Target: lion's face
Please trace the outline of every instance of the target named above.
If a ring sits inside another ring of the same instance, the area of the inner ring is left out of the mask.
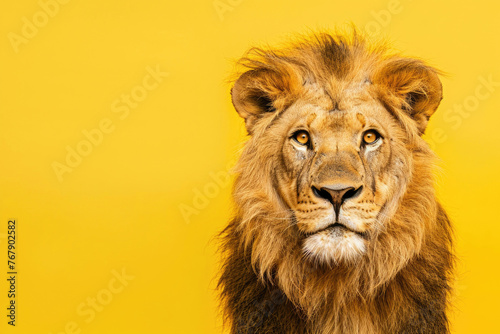
[[[328,50],[329,43],[288,50],[280,57],[279,53],[257,54],[257,60],[247,59],[249,70],[241,75],[232,89],[233,102],[237,111],[244,118],[250,137],[238,165],[240,175],[235,185],[235,199],[240,210],[243,235],[247,245],[253,243],[252,258],[260,262],[261,268],[269,268],[283,260],[284,255],[300,252],[301,258],[317,264],[335,265],[342,263],[352,264],[380,247],[380,235],[392,233],[391,239],[414,240],[415,244],[399,246],[397,242],[383,241],[398,251],[417,248],[420,236],[419,228],[402,225],[395,226],[391,221],[411,181],[415,156],[426,150],[421,135],[441,99],[441,85],[435,70],[416,60],[396,57],[386,59],[354,48],[349,50]],[[346,52],[341,58],[330,58],[329,51]]]
[[[304,254],[314,261],[331,264],[343,261],[353,261],[364,253],[371,238],[382,228],[385,221],[382,216],[388,203],[398,200],[399,188],[404,187],[406,177],[409,173],[405,149],[400,140],[405,137],[398,125],[388,112],[370,93],[370,84],[366,83],[351,93],[345,94],[350,98],[344,99],[340,110],[330,110],[331,106],[319,95],[313,99],[299,100],[284,112],[275,125],[272,137],[281,139],[280,145],[276,145],[276,163],[273,173],[275,187],[286,206],[292,213]]]

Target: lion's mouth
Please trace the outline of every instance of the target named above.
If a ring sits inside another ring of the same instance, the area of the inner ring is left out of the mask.
[[[352,232],[366,239],[367,237],[367,233],[353,230],[342,224],[338,222],[329,225],[324,228],[321,229],[316,231],[305,233],[306,237],[307,237],[327,231],[333,232],[337,231],[341,232],[343,230],[347,231]]]

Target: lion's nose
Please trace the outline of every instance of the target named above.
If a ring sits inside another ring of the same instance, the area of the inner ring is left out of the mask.
[[[314,186],[312,188],[314,193],[317,197],[325,199],[331,202],[334,207],[337,216],[341,206],[346,200],[357,197],[361,193],[363,186],[356,187],[350,186],[343,184],[334,184],[332,185],[328,185],[318,188]]]

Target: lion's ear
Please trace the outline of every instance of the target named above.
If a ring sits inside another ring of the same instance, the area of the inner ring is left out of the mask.
[[[267,69],[253,69],[242,74],[236,81],[231,91],[233,105],[240,116],[244,119],[248,133],[251,134],[257,120],[264,116],[274,112],[278,109],[284,107],[286,98],[291,89],[291,86],[294,82],[287,72],[279,72]]]
[[[442,99],[442,85],[438,75],[438,71],[419,60],[406,58],[397,58],[387,62],[377,74],[374,80],[388,90],[396,97],[399,102],[399,107],[408,113],[414,119],[421,134],[425,131],[429,119],[436,110]]]

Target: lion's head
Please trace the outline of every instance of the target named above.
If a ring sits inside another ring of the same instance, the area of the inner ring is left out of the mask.
[[[358,295],[370,298],[414,258],[436,250],[427,247],[441,239],[450,240],[447,232],[444,237],[436,218],[440,209],[435,199],[432,183],[433,155],[421,136],[442,98],[442,89],[437,70],[418,60],[389,53],[385,47],[370,47],[357,35],[351,38],[320,34],[281,50],[253,49],[239,63],[245,67],[232,88],[232,100],[236,110],[244,120],[250,136],[236,168],[237,177],[234,189],[234,198],[237,210],[236,218],[226,231],[234,244],[230,247],[242,249],[261,280],[276,283],[287,297],[311,315],[334,294],[345,301]],[[332,291],[341,286],[344,291]]]

